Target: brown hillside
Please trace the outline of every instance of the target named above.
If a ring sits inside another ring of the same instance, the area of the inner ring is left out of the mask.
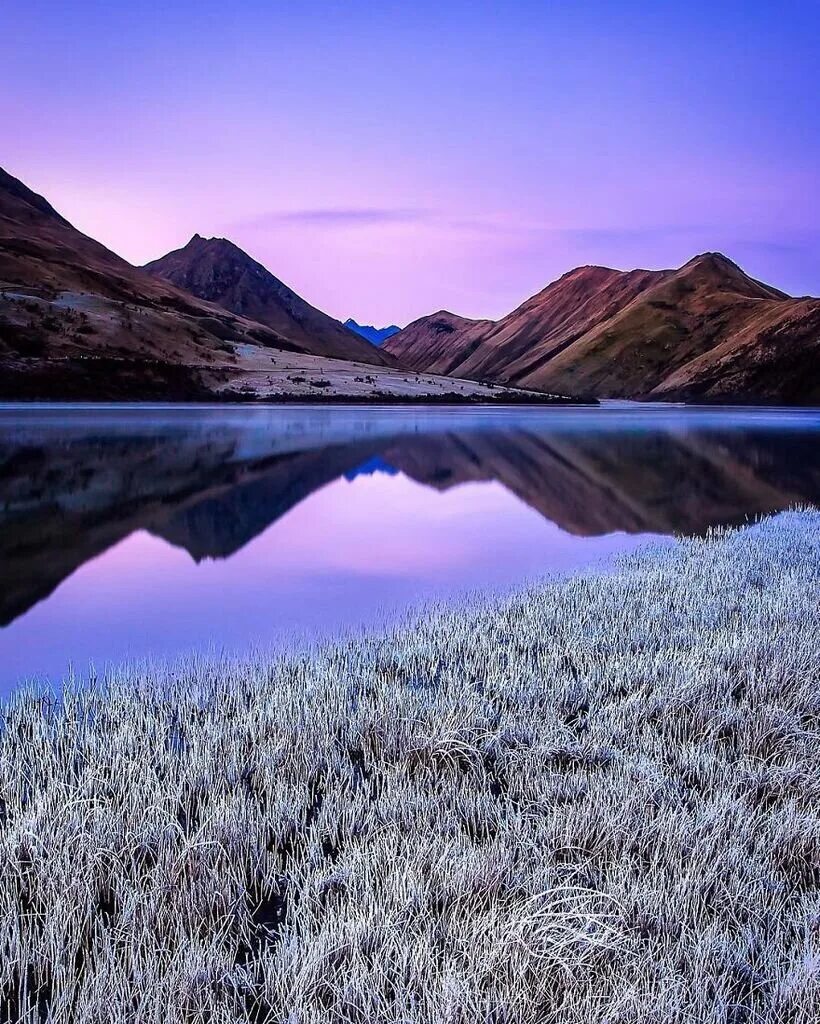
[[[244,341],[263,348],[295,348],[293,344],[266,327],[226,312],[134,267],[75,228],[46,201],[9,174],[0,169],[0,357],[3,397],[129,397],[132,393],[145,397],[190,397],[201,392],[197,369],[229,367],[235,362],[233,344]]]
[[[508,366],[509,379],[544,388],[555,387],[557,381],[574,393],[591,393],[613,397],[696,397],[720,400],[808,401],[818,386],[817,333],[811,342],[810,310],[820,308],[818,300],[795,300],[749,276],[721,254],[705,254],[692,260],[642,293],[614,316],[596,326],[550,360],[538,365],[521,361]],[[796,388],[786,380],[794,377],[779,360],[798,356],[801,365],[814,363],[814,370]],[[767,366],[767,373],[738,379],[734,365],[736,359]],[[776,350],[764,340],[770,331],[787,324]],[[710,386],[694,390],[691,375],[697,369]]]
[[[664,277],[666,272],[638,270],[624,273],[606,268],[588,266],[571,271],[528,300],[498,323],[482,344],[458,369],[466,376],[485,375],[493,377],[509,373],[505,368],[519,359],[543,363],[567,348],[579,337],[616,314],[638,295]]]
[[[388,350],[422,370],[431,362],[441,371],[468,378],[490,380],[556,392],[604,397],[746,402],[812,403],[820,400],[820,299],[795,299],[746,275],[735,263],[719,253],[709,253],[696,257],[676,271],[619,271],[598,267],[581,267],[563,276],[497,323],[469,321],[448,314],[452,328],[446,336],[433,335],[430,329],[440,314],[416,322],[389,340]]]
[[[443,373],[458,376],[458,368],[480,342],[483,336],[496,326],[493,320],[470,320],[442,310],[436,313],[418,319],[393,336],[384,344],[383,349],[395,357],[407,368],[428,372]]]
[[[309,304],[233,243],[223,238],[203,238],[197,234],[183,247],[147,264],[143,269],[154,278],[167,281],[200,298],[269,327],[304,351],[379,365],[395,365],[394,359],[334,319]]]

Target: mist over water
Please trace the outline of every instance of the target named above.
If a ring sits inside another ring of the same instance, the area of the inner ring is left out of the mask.
[[[699,534],[715,526],[736,524],[798,504],[820,503],[820,412],[795,410],[644,407],[613,404],[597,409],[82,406],[0,406],[0,693],[31,677],[57,682],[72,667],[80,676],[122,659],[271,647],[293,636],[323,637],[348,627],[369,627],[425,599],[514,586],[524,580],[585,566],[653,539]]]

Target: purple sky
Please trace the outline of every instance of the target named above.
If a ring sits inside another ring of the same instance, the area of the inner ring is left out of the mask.
[[[184,244],[194,232],[229,236],[308,299],[338,317],[399,325],[442,306],[472,316],[499,316],[564,271],[580,263],[656,267],[678,265],[697,252],[720,248],[757,276],[797,294],[820,293],[820,3],[769,0],[664,2],[382,2],[130,2],[29,2],[5,10],[0,55],[0,164],[48,197],[74,224],[137,264]]]

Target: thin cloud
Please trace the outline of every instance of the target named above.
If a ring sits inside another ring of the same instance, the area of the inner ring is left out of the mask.
[[[266,212],[244,221],[240,226],[244,228],[261,229],[289,225],[337,228],[422,222],[430,220],[430,211],[411,208],[354,208],[330,207],[283,211]]]

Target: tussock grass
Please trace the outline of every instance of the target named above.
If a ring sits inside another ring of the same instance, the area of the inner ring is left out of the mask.
[[[820,616],[820,514],[804,512],[625,559],[614,568],[536,587],[504,600],[433,612],[424,622],[268,663],[194,663],[161,679],[137,668],[109,685],[68,694],[61,703],[23,694],[4,707],[0,740],[0,1020],[153,1024],[255,1022],[430,1022],[726,1022],[816,1022],[820,1003]]]

